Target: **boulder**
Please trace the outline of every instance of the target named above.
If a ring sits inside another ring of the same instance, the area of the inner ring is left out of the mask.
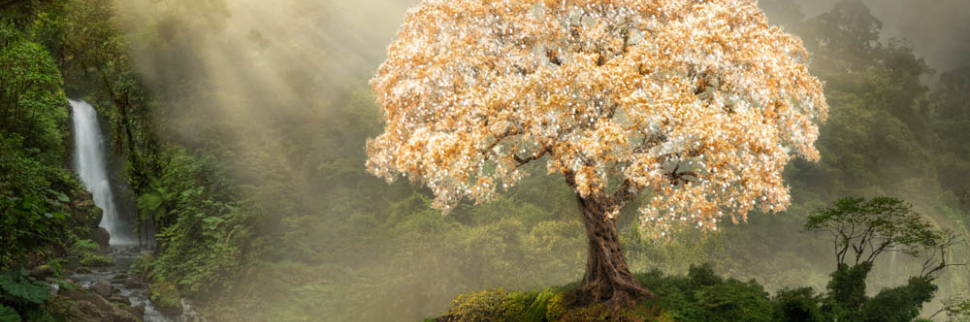
[[[131,277],[129,278],[128,278],[123,282],[124,286],[130,289],[145,289],[148,285],[142,281],[141,280],[136,278]]]
[[[72,214],[76,222],[88,227],[96,228],[100,222],[103,215],[103,211],[95,205],[92,195],[86,192],[80,192],[74,196],[70,205]]]
[[[37,280],[45,280],[50,277],[54,276],[54,269],[50,265],[42,265],[32,268],[29,273],[29,276]]]
[[[109,281],[99,281],[90,287],[92,291],[101,296],[107,298],[111,297],[113,292],[113,288]]]
[[[137,310],[121,304],[116,304],[95,293],[77,290],[63,292],[63,295],[57,297],[50,302],[51,311],[57,316],[66,321],[91,322],[109,321],[110,322],[141,322],[142,319]]]
[[[92,234],[92,240],[96,242],[102,249],[107,249],[109,246],[110,237],[110,233],[106,229],[102,227],[98,227]]]
[[[144,317],[145,315],[145,307],[143,303],[142,305],[134,306],[130,308],[130,311],[136,316],[140,317]]]

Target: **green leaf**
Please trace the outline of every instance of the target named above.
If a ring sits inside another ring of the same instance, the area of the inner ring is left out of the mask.
[[[216,225],[220,224],[224,222],[224,219],[223,219],[219,217],[207,217],[203,219],[203,222],[208,225]]]
[[[160,209],[165,199],[159,194],[153,193],[149,193],[145,194],[138,198],[137,203],[139,208],[143,210],[150,211],[156,211]]]
[[[10,272],[5,274],[0,274],[0,294],[19,302],[26,302],[34,304],[43,304],[49,297],[49,287],[43,284],[31,281],[26,278],[22,272]]]
[[[20,315],[13,309],[4,305],[0,304],[0,322],[18,322],[22,321]]]

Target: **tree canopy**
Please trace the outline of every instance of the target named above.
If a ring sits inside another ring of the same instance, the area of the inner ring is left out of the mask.
[[[771,25],[754,1],[613,1],[424,1],[410,13],[372,84],[387,121],[385,132],[368,143],[369,171],[390,180],[401,174],[434,190],[437,208],[448,210],[466,196],[478,202],[489,201],[497,190],[510,188],[526,175],[524,164],[545,158],[548,172],[562,174],[581,197],[606,205],[606,216],[610,218],[645,190],[654,197],[642,205],[643,219],[663,227],[677,221],[695,222],[698,226],[714,230],[720,217],[742,218],[759,204],[764,211],[784,210],[790,201],[780,173],[794,154],[815,161],[819,156],[813,145],[818,136],[818,123],[826,118],[828,107],[822,93],[822,83],[807,71],[808,54],[798,39]]]

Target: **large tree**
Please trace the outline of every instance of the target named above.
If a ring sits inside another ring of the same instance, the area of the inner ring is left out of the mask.
[[[509,189],[528,174],[528,163],[544,161],[548,174],[561,174],[575,191],[589,241],[588,261],[581,291],[583,301],[625,304],[653,295],[633,279],[621,250],[615,222],[622,208],[640,200],[640,223],[662,232],[676,224],[686,223],[713,230],[725,216],[736,222],[757,207],[764,211],[783,211],[791,200],[782,179],[782,170],[795,154],[814,161],[820,157],[813,145],[828,109],[820,82],[807,71],[808,55],[800,40],[770,25],[753,0],[520,0],[498,1],[464,0],[426,0],[410,11],[372,85],[386,120],[385,132],[367,143],[371,173],[392,180],[401,175],[429,187],[436,196],[434,205],[446,212],[466,197],[478,203],[490,200],[496,191]]]

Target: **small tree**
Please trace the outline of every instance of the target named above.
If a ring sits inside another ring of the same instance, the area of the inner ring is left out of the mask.
[[[835,201],[832,207],[819,209],[808,218],[805,229],[812,232],[825,232],[831,235],[838,267],[866,265],[872,266],[879,256],[888,251],[900,251],[923,258],[922,268],[919,277],[934,279],[949,266],[960,265],[950,262],[948,254],[951,248],[961,241],[958,235],[950,231],[937,228],[930,224],[905,201],[889,197],[879,197],[871,199],[857,198],[845,198]]]
[[[831,207],[823,208],[810,215],[805,226],[806,231],[828,233],[831,237],[838,266],[849,265],[854,266],[867,263],[871,265],[882,253],[904,249],[915,250],[920,246],[931,247],[943,241],[944,234],[925,221],[920,214],[913,211],[911,205],[901,200],[888,197],[876,197],[868,200],[864,198],[845,198],[835,201]]]
[[[832,273],[832,280],[828,283],[829,297],[833,302],[826,309],[831,314],[856,320],[877,321],[907,321],[917,316],[922,305],[932,299],[937,287],[932,283],[947,267],[958,265],[950,261],[949,250],[961,240],[952,232],[936,228],[925,220],[923,216],[913,210],[911,205],[901,200],[887,197],[870,198],[845,198],[838,200],[830,207],[820,209],[808,217],[805,229],[814,232],[830,233],[838,269]],[[871,299],[866,296],[866,279],[879,255],[892,251],[899,251],[923,259],[921,273],[912,277],[906,285],[882,291]]]
[[[807,72],[808,55],[799,40],[770,25],[754,1],[633,0],[499,1],[458,0],[442,1],[426,0],[410,11],[396,40],[389,46],[388,57],[371,83],[386,120],[385,132],[367,143],[369,171],[390,181],[401,175],[430,187],[436,197],[434,205],[446,212],[465,197],[480,203],[491,199],[496,191],[511,188],[527,174],[530,162],[545,161],[548,174],[563,174],[566,183],[575,190],[589,240],[589,255],[581,291],[586,302],[630,303],[652,294],[633,279],[621,250],[615,221],[622,208],[642,197],[641,224],[659,227],[661,232],[680,222],[712,230],[726,216],[737,222],[758,206],[764,211],[781,211],[789,205],[789,193],[782,181],[782,171],[794,154],[816,161],[818,154],[813,145],[818,135],[817,124],[825,118],[828,108],[823,96],[821,82]]]

